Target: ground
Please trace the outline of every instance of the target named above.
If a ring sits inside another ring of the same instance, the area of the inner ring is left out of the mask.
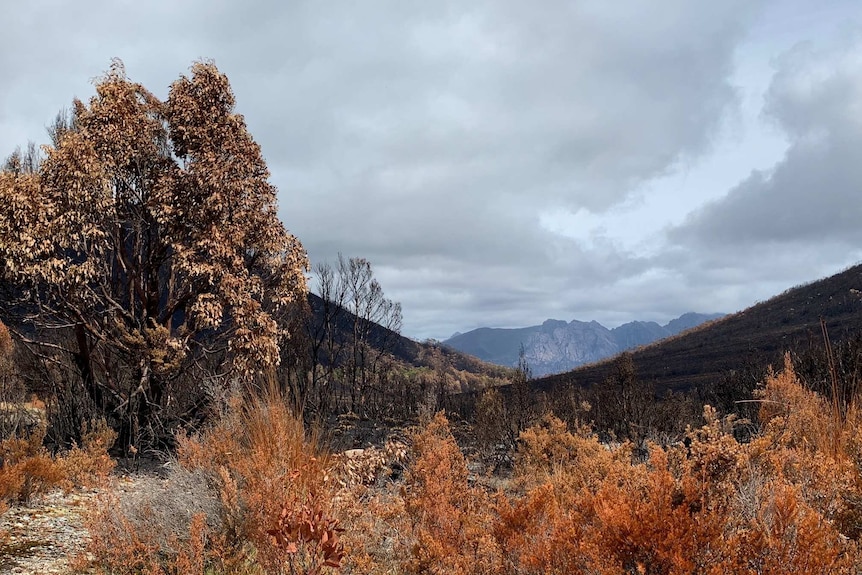
[[[59,490],[35,498],[27,504],[13,507],[0,516],[0,572],[21,575],[64,575],[72,573],[70,563],[84,552],[85,542],[88,535],[83,520],[88,504],[100,493],[101,489],[90,489],[64,493]],[[111,478],[113,488],[122,495],[157,490],[164,486],[164,480],[152,472],[140,473],[123,473]]]

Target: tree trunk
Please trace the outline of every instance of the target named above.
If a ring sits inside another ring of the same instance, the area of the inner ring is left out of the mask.
[[[78,323],[75,327],[75,335],[77,347],[77,352],[73,354],[73,360],[78,370],[85,388],[89,396],[98,408],[102,410],[106,408],[103,390],[96,381],[93,373],[87,335],[83,324]]]

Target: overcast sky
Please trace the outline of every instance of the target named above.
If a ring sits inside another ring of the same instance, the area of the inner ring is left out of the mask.
[[[862,261],[862,1],[645,0],[588,2],[489,0],[414,2],[394,0],[280,2],[35,0],[2,4],[3,33],[0,37],[0,157],[31,140],[45,142],[45,125],[75,97],[86,99],[114,56],[124,60],[129,77],[165,99],[169,85],[197,59],[210,58],[228,75],[250,130],[261,145],[279,192],[280,215],[288,228],[302,240],[313,263],[344,255],[368,257],[387,295],[403,304],[405,336],[441,338],[481,326],[516,327],[540,323],[547,318],[597,320],[609,327],[635,319],[666,321],[687,311],[730,312]]]

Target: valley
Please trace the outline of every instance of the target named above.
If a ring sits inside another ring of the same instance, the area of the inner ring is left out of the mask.
[[[593,363],[620,353],[664,339],[707,322],[720,318],[724,314],[709,314],[687,313],[663,325],[653,322],[633,321],[609,330],[596,321],[586,322],[574,320],[570,322],[550,319],[540,325],[523,328],[480,328],[461,334],[457,334],[442,342],[445,346],[474,356],[486,362],[508,367],[517,367],[522,347],[524,356],[533,376],[538,377],[565,372],[585,364]]]

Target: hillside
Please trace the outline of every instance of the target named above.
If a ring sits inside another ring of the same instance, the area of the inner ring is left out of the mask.
[[[781,364],[781,356],[786,351],[801,352],[823,348],[820,319],[825,319],[832,343],[836,344],[860,333],[862,327],[862,265],[857,265],[833,276],[788,290],[781,294],[744,310],[633,352],[632,356],[639,380],[656,384],[659,390],[687,390],[699,385],[704,389],[723,380],[735,371]],[[568,373],[545,377],[534,382],[536,388],[545,389],[574,385],[586,386],[602,382],[611,371],[613,362],[606,361],[582,367]]]
[[[663,326],[655,322],[635,321],[610,329],[597,322],[547,320],[542,325],[511,329],[499,328],[482,328],[454,335],[443,343],[449,347],[498,365],[512,367],[518,364],[520,348],[524,346],[525,358],[535,377],[567,371],[575,367],[613,356],[622,351],[651,343],[674,335],[684,330],[721,316],[721,314],[703,314],[687,313]]]
[[[372,348],[379,349],[383,347],[388,354],[405,368],[424,368],[441,371],[454,377],[463,389],[496,385],[506,382],[510,379],[512,370],[482,360],[460,351],[431,342],[418,342],[390,330],[373,322],[369,327],[368,341]],[[341,341],[341,345],[346,345],[350,338],[354,317],[348,310],[342,308],[334,316],[336,339]],[[314,332],[321,329],[324,322],[324,309],[323,300],[315,294],[309,292],[308,296],[309,308],[312,314],[308,328],[312,337]],[[323,349],[320,358],[323,364],[327,362]]]

